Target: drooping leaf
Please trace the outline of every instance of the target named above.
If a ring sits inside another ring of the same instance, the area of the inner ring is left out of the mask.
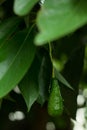
[[[39,0],[24,0],[26,1],[22,0],[15,0],[14,3],[14,12],[17,14],[23,16],[21,15],[26,15],[32,8],[37,2]]]
[[[38,58],[35,57],[35,59],[32,65],[31,66],[31,67],[28,72],[23,79],[19,84],[19,87],[22,94],[26,103],[28,110],[29,111],[34,102],[37,100],[39,93],[39,91],[38,78],[40,66]]]
[[[26,73],[28,69],[31,65],[32,62],[34,58],[35,52],[35,46],[33,44],[33,34],[30,34],[30,32],[24,31],[25,32],[20,32],[15,35],[15,36],[10,39],[5,43],[3,44],[5,45],[1,46],[0,51],[0,98],[4,96],[14,88],[23,77],[25,73]]]
[[[43,5],[40,12],[39,13],[37,19],[37,24],[40,31],[35,40],[35,42],[37,45],[41,45],[48,42],[64,36],[74,31],[82,26],[87,23],[87,1],[85,0],[79,0],[81,1],[73,0],[64,0],[66,1],[62,0],[61,1],[57,0],[46,0]]]
[[[60,74],[56,68],[54,72],[55,73],[55,77],[63,84],[67,87],[71,89],[72,90],[73,90],[72,86],[71,86],[61,73]]]
[[[16,30],[16,28],[19,24],[20,23],[20,19],[16,17],[11,17],[13,18],[10,18],[0,23],[0,47],[2,43],[3,45],[3,41],[4,43],[7,39],[8,41],[8,39],[12,33]]]
[[[47,99],[49,94],[49,88],[51,76],[52,70],[52,66],[49,55],[47,54],[46,53],[42,60],[42,63],[40,68],[39,77],[39,102],[42,106]]]
[[[84,55],[84,46],[82,46],[76,49],[75,50],[72,54],[69,59],[65,65],[63,72],[63,75],[66,79],[71,85],[73,87],[74,91],[71,90],[61,86],[62,93],[61,93],[63,97],[66,109],[67,110],[69,115],[73,118],[75,118],[76,114],[77,106],[77,99],[78,91],[78,87],[82,72],[83,67]]]

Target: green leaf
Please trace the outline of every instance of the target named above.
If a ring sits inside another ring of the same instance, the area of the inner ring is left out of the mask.
[[[39,77],[39,102],[42,106],[47,99],[48,99],[49,91],[49,87],[51,78],[52,70],[52,66],[49,55],[48,56],[47,52],[45,56],[43,56],[42,63],[40,68]]]
[[[23,96],[27,106],[28,110],[29,111],[34,102],[37,100],[39,94],[38,81],[39,67],[40,67],[38,63],[39,62],[37,58],[36,57],[32,65],[31,66],[31,67],[28,72],[20,83],[19,82],[19,87]]]
[[[55,77],[63,84],[67,87],[71,89],[72,91],[73,89],[72,87],[69,83],[64,77],[61,73],[60,74],[56,68],[54,72],[55,73]]]
[[[22,15],[20,16],[25,15],[28,13],[29,13],[29,12],[37,2],[39,0],[24,0],[26,1],[22,0],[15,0],[14,3],[14,12],[18,15]]]
[[[87,23],[87,1],[85,0],[79,0],[81,1],[73,0],[64,0],[66,1],[62,0],[61,1],[57,0],[46,0],[41,9],[41,10],[38,15],[37,20],[37,24],[40,31],[35,40],[35,42],[37,45],[41,45],[53,40],[58,39],[56,38],[60,38],[74,31],[82,26]]]
[[[32,62],[34,58],[35,52],[35,46],[33,44],[33,34],[30,34],[30,32],[26,33],[28,32],[20,32],[17,34],[6,42],[6,43],[3,44],[3,46],[1,46],[0,51],[0,98],[4,96],[14,88],[19,82],[23,77],[27,71],[29,67],[30,67]]]
[[[14,31],[15,31],[21,20],[20,19],[16,17],[11,17],[13,18],[10,18],[0,23],[0,45],[4,43],[2,42],[5,42],[7,39],[8,41],[8,39]]]

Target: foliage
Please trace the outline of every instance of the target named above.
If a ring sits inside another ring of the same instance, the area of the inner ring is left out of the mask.
[[[48,0],[44,1],[32,0],[1,0],[0,3],[0,97],[2,102],[8,95],[15,100],[12,95],[13,90],[17,84],[25,101],[28,112],[32,109],[31,107],[37,103],[43,107],[45,105],[46,109],[49,101],[50,94],[51,90],[51,84],[52,78],[57,78],[59,85],[59,90],[61,94],[63,101],[63,112],[61,118],[65,114],[71,118],[75,118],[77,106],[77,97],[79,89],[79,84],[82,83],[86,84],[87,82],[85,78],[87,74],[86,64],[85,66],[85,74],[83,70],[84,68],[84,60],[86,60],[87,55],[85,51],[87,39],[86,34],[87,36],[87,0],[81,0],[80,1],[74,0]],[[82,74],[83,71],[83,76]],[[56,115],[59,116],[61,115]]]

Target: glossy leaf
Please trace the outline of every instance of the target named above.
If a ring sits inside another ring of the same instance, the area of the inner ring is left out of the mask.
[[[17,14],[23,16],[21,15],[26,15],[28,12],[29,14],[29,12],[37,2],[39,0],[24,0],[26,1],[22,0],[15,0],[14,3],[14,12]]]
[[[41,9],[41,10],[38,15],[37,20],[37,24],[40,31],[35,40],[35,42],[37,45],[41,45],[50,41],[54,40],[58,38],[60,38],[74,31],[82,26],[87,23],[87,1],[85,0],[79,0],[81,1],[73,0],[64,0],[66,1],[62,0],[61,1],[57,0],[46,0],[44,3],[42,8]]]
[[[33,44],[33,35],[29,33],[25,32],[20,32],[10,39],[5,43],[3,44],[5,45],[1,46],[0,51],[0,98],[4,96],[14,88],[23,77],[27,71],[29,67],[30,67],[34,57],[35,53],[35,46]]]
[[[28,110],[29,111],[34,102],[37,100],[39,93],[39,89],[38,85],[39,87],[38,82],[39,68],[40,68],[39,63],[38,57],[37,59],[36,57],[32,65],[31,66],[31,67],[28,72],[23,79],[19,84],[20,89],[26,103]]]
[[[15,17],[8,19],[0,23],[0,45],[3,44],[3,41],[4,43],[7,39],[8,41],[8,39],[13,32],[15,31],[17,26],[19,25],[20,19],[16,17]]]

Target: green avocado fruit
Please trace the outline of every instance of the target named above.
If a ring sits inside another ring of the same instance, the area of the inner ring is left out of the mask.
[[[55,117],[56,116],[60,116],[63,112],[63,101],[60,91],[59,85],[57,79],[53,78],[52,81],[51,86],[51,90],[50,95],[48,101],[48,114],[51,116]]]

